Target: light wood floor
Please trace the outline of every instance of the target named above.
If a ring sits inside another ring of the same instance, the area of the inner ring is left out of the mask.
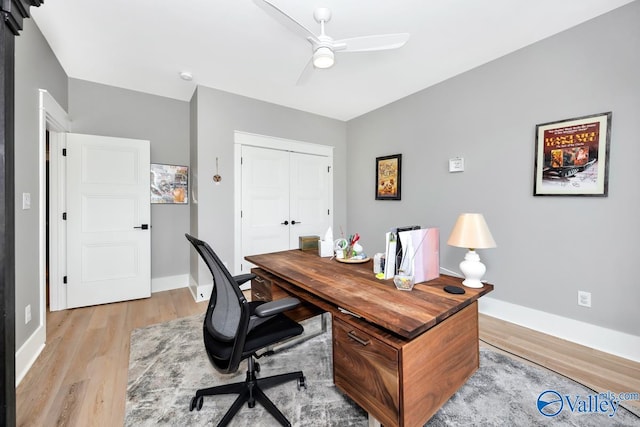
[[[156,293],[151,298],[125,302],[47,313],[47,342],[43,351],[16,390],[17,410],[16,426],[119,426],[123,424],[131,331],[137,328],[199,313],[206,311],[206,302],[196,304],[188,288]]]
[[[640,393],[640,363],[635,362],[593,349],[494,318],[480,314],[479,319],[479,330],[481,345],[514,356],[520,360],[543,367],[572,379],[600,393],[610,391],[617,393],[624,392]],[[640,400],[623,402],[623,406],[640,416]]]
[[[47,319],[47,345],[17,389],[17,426],[118,426],[123,424],[129,357],[129,337],[133,329],[206,311],[206,303],[195,303],[187,288],[154,294],[148,299],[48,313]],[[480,315],[480,339],[509,352],[521,355],[527,359],[536,362],[600,391],[629,392],[640,392],[640,364],[586,348],[495,319]],[[640,402],[628,402],[638,405],[634,408],[640,410]]]

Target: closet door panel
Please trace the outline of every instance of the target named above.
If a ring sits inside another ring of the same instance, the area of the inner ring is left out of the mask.
[[[291,223],[290,232],[290,241],[289,245],[291,249],[298,248],[299,236],[316,235],[323,237],[328,227],[330,215],[329,208],[329,179],[330,171],[327,157],[315,155],[296,153],[290,153],[290,219]]]
[[[260,148],[248,146],[242,146],[242,259],[246,256],[289,249],[289,153],[278,150]],[[250,269],[243,266],[243,272]]]

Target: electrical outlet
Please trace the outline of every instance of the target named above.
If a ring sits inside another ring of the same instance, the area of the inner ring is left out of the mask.
[[[25,308],[25,324],[28,324],[31,320],[31,305],[27,305]]]
[[[589,292],[582,291],[578,291],[578,305],[581,306],[587,307],[591,307],[591,293]]]

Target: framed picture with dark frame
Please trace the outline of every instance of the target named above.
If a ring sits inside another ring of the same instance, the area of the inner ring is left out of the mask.
[[[188,166],[161,164],[155,164],[151,163],[150,169],[151,204],[188,204]]]
[[[395,154],[376,158],[376,181],[375,200],[401,200],[401,172],[402,154]]]
[[[534,196],[594,196],[607,197],[608,191],[609,156],[612,112],[602,113],[536,125],[536,140],[534,178]]]

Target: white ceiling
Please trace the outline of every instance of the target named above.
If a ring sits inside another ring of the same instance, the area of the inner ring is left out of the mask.
[[[319,33],[319,25],[312,19],[315,7],[329,7],[334,14],[325,31],[336,39],[366,35],[407,32],[412,36],[400,50],[365,53],[336,54],[336,65],[331,69],[315,71],[306,84],[297,87],[296,82],[311,54],[309,43],[290,31],[250,0],[46,0],[42,7],[31,9],[33,17],[69,77],[189,101],[197,84],[218,89],[341,120],[349,120],[628,3],[633,0],[271,0],[314,33]],[[187,82],[178,78],[181,71],[191,71],[194,81]]]

